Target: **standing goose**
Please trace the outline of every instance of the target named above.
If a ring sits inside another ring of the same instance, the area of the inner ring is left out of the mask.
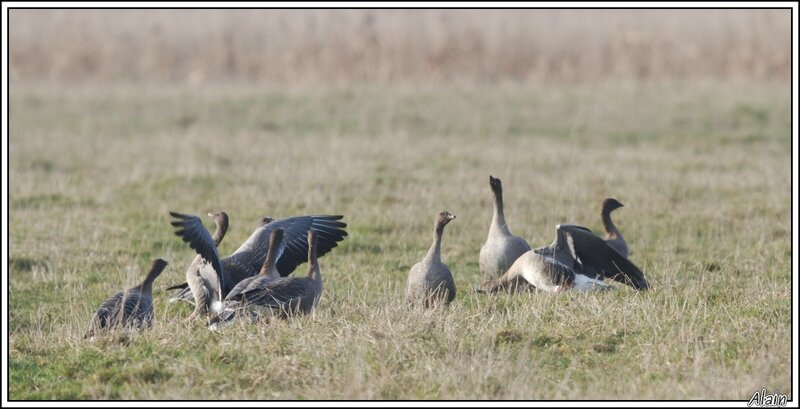
[[[91,339],[101,331],[115,327],[129,327],[139,329],[149,327],[152,323],[153,318],[152,291],[152,285],[154,281],[169,263],[161,259],[155,259],[144,281],[139,285],[123,292],[118,292],[102,303],[92,318],[85,337]]]
[[[479,255],[479,265],[485,280],[490,281],[504,274],[517,258],[526,252],[531,250],[531,246],[523,238],[513,235],[507,225],[504,214],[502,185],[501,180],[490,175],[489,183],[494,196],[494,211],[487,239],[481,248]],[[529,287],[526,281],[519,279],[515,285],[511,284],[509,288],[522,288]]]
[[[306,314],[310,313],[320,299],[323,287],[322,278],[317,258],[317,238],[318,232],[311,230],[307,233],[308,241],[308,256],[309,268],[306,277],[280,277],[276,266],[277,250],[283,235],[280,229],[273,231],[267,257],[259,275],[253,279],[240,282],[228,295],[225,302],[237,309],[255,306],[269,307],[283,317]],[[230,320],[232,316],[227,316],[224,320]]]
[[[215,220],[216,230],[212,238],[198,217],[174,212],[169,213],[178,220],[171,221],[172,225],[179,228],[175,233],[188,243],[198,253],[186,272],[186,287],[192,292],[195,308],[186,321],[194,320],[199,316],[204,315],[208,318],[212,313],[220,313],[222,306],[222,291],[225,281],[217,249],[227,231],[229,223],[228,215],[223,211],[208,213]],[[181,286],[175,286],[168,289],[173,289]]]
[[[508,286],[518,277],[522,277],[540,290],[551,292],[557,292],[569,290],[582,291],[609,288],[603,281],[605,277],[626,284],[638,290],[648,290],[650,286],[640,269],[612,248],[602,239],[585,227],[570,225],[557,225],[556,230],[556,238],[551,245],[532,250],[522,255],[502,277],[484,283],[479,290],[483,292],[495,292]]]
[[[601,217],[606,234],[604,238],[609,245],[623,256],[627,258],[628,256],[628,247],[626,241],[613,222],[610,213],[615,209],[625,206],[614,198],[607,198],[602,202]]]
[[[442,211],[436,217],[434,227],[434,237],[432,245],[423,260],[413,265],[408,275],[405,300],[412,305],[421,305],[429,307],[442,302],[448,304],[454,299],[456,292],[455,284],[450,270],[441,260],[441,244],[444,228],[456,216],[446,211]]]
[[[220,261],[225,280],[222,286],[222,295],[226,296],[235,285],[244,279],[258,274],[265,260],[271,232],[279,228],[284,230],[284,251],[277,256],[276,267],[281,277],[287,276],[300,264],[306,262],[308,247],[307,231],[314,229],[317,233],[317,256],[321,257],[337,246],[339,241],[343,240],[348,233],[343,229],[348,225],[340,220],[344,216],[338,215],[317,215],[315,216],[299,216],[276,220],[258,226],[248,239],[233,253]],[[173,288],[181,288],[179,292],[170,297],[170,302],[185,300],[191,302],[193,298],[191,289],[181,284]]]

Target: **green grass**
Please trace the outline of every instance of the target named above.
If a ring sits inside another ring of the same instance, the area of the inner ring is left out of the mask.
[[[790,143],[788,88],[780,84],[691,82],[551,86],[403,85],[338,88],[61,86],[14,85],[10,100],[9,399],[747,399],[761,387],[790,394]],[[166,286],[180,282],[194,253],[172,233],[168,210],[202,214],[219,208],[231,214],[231,228],[219,251],[228,255],[250,234],[261,216],[284,217],[301,214],[344,214],[350,236],[321,261],[326,290],[315,315],[259,325],[238,324],[218,334],[180,321],[190,313],[189,305],[166,304]],[[625,288],[600,294],[530,294],[490,297],[473,293],[480,280],[477,257],[492,215],[488,174],[504,179],[507,218],[512,231],[537,246],[551,242],[556,223],[576,223],[600,231],[599,205],[604,197],[615,197],[626,205],[614,217],[629,243],[632,260],[643,269],[655,290],[642,294]],[[141,334],[115,334],[90,344],[81,339],[95,308],[110,294],[138,283],[154,257],[171,262],[155,285],[156,325]],[[446,229],[442,255],[454,274],[459,293],[450,308],[431,311],[408,310],[402,303],[406,273],[429,247],[435,213],[447,209],[458,216]]]

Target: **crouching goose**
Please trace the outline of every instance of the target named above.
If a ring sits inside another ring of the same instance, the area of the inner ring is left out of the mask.
[[[500,179],[489,175],[489,181],[490,187],[494,195],[494,211],[487,238],[480,250],[479,257],[479,266],[485,280],[490,281],[503,275],[517,258],[532,248],[525,239],[512,234],[506,222],[504,215],[502,183]],[[509,287],[516,289],[530,287],[524,280],[520,279],[516,282]]]
[[[441,260],[441,244],[444,228],[456,216],[446,211],[442,211],[436,217],[434,227],[434,237],[432,245],[423,260],[413,265],[408,276],[406,288],[406,300],[409,304],[429,307],[442,302],[448,304],[454,299],[456,292],[455,284],[450,270]]]
[[[606,233],[604,239],[609,245],[623,256],[627,258],[628,256],[628,246],[623,236],[613,222],[610,214],[613,210],[625,206],[614,198],[608,198],[603,201],[601,211],[601,218]]]
[[[126,291],[116,293],[101,304],[99,308],[92,318],[85,338],[91,339],[101,331],[116,327],[127,327],[137,329],[141,329],[151,326],[154,315],[152,301],[152,285],[154,281],[169,263],[161,259],[156,259],[152,264],[151,268],[145,279],[141,284]]]
[[[276,229],[284,229],[284,250],[277,256],[276,267],[281,277],[288,276],[298,265],[307,261],[308,241],[307,232],[312,229],[316,231],[317,241],[317,256],[321,257],[337,246],[348,235],[344,228],[348,225],[341,221],[342,215],[316,215],[314,216],[299,216],[276,220],[258,226],[248,239],[234,252],[227,257],[220,260],[221,272],[225,277],[221,286],[223,300],[233,287],[245,278],[255,276],[260,270],[265,260],[271,232]],[[172,287],[181,290],[169,298],[170,302],[182,300],[193,302],[192,290],[185,283]],[[211,251],[207,256],[212,257]]]
[[[308,241],[308,258],[309,268],[306,277],[280,277],[277,267],[277,260],[283,248],[282,242],[284,234],[282,229],[276,229],[271,232],[270,244],[265,261],[259,275],[243,280],[233,288],[226,298],[226,309],[219,319],[212,321],[212,329],[221,321],[229,321],[242,311],[259,307],[266,307],[285,318],[291,316],[309,314],[318,303],[323,289],[322,277],[317,257],[317,231],[311,230],[307,233]]]
[[[172,212],[169,214],[177,219],[170,223],[179,229],[174,232],[186,242],[198,253],[186,271],[186,286],[193,297],[195,309],[185,321],[190,321],[202,315],[208,318],[222,311],[222,289],[226,283],[217,249],[227,231],[229,221],[227,213],[219,211],[211,213],[217,227],[212,239],[199,217]],[[168,289],[178,288],[182,286],[173,286]]]
[[[506,287],[518,277],[522,277],[540,290],[551,292],[557,292],[569,290],[584,291],[605,289],[609,286],[603,282],[605,277],[629,285],[638,290],[648,290],[650,286],[639,268],[612,248],[601,238],[595,235],[588,228],[571,225],[557,225],[556,230],[556,238],[551,245],[535,249],[525,253],[514,263],[504,275],[497,279],[484,283],[479,290],[483,292],[495,292]]]

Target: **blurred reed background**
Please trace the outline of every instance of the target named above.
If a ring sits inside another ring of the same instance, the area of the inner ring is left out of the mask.
[[[10,73],[12,81],[165,82],[200,84],[211,82],[263,82],[289,84],[446,81],[489,82],[503,81],[534,82],[574,82],[623,79],[697,79],[789,81],[791,67],[791,12],[784,10],[17,10],[10,10]]]

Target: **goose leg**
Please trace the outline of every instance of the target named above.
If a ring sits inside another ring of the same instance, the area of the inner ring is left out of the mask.
[[[198,310],[195,309],[183,322],[186,323],[193,321],[197,318],[198,314]]]

